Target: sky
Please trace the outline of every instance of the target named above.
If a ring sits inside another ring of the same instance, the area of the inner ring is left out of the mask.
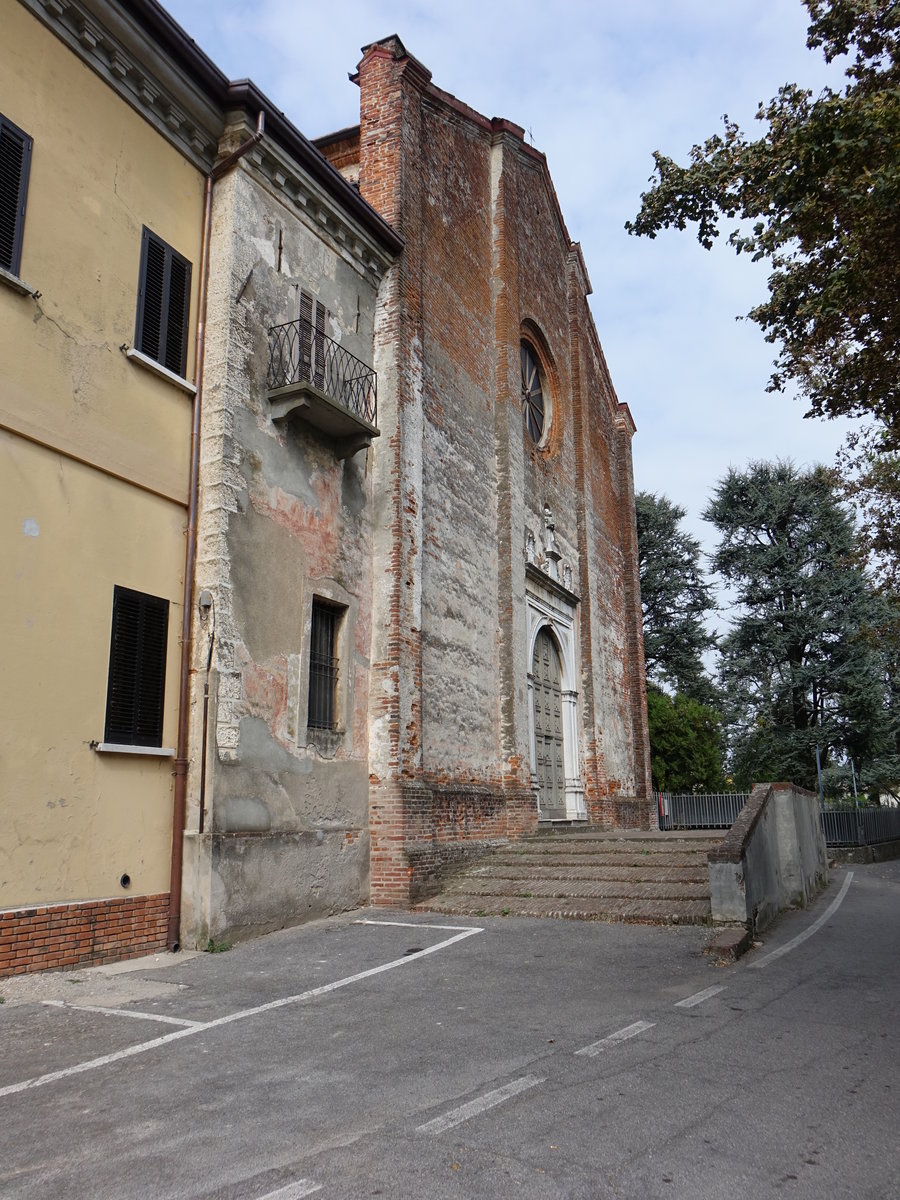
[[[715,531],[699,518],[712,490],[731,464],[741,469],[752,459],[792,458],[798,465],[832,461],[848,425],[804,419],[801,399],[765,391],[774,352],[753,322],[736,320],[766,295],[766,266],[738,258],[722,237],[710,253],[700,247],[691,231],[665,231],[653,240],[629,236],[623,226],[639,209],[656,148],[684,164],[692,146],[720,129],[723,113],[753,132],[756,108],[788,81],[819,89],[828,81],[837,87],[841,74],[805,47],[807,13],[800,0],[560,0],[553,6],[528,0],[454,0],[453,4],[406,0],[343,0],[340,6],[260,0],[252,6],[234,0],[169,0],[167,8],[230,78],[250,77],[309,138],[359,123],[359,90],[348,80],[364,45],[396,32],[408,50],[431,70],[434,83],[487,116],[503,116],[525,128],[534,145],[545,153],[571,238],[581,243],[593,289],[591,307],[619,399],[628,403],[638,429],[633,444],[636,489],[665,494],[688,511],[685,524],[709,553],[715,545]]]

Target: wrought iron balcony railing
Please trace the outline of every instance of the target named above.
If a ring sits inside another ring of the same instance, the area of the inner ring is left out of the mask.
[[[270,392],[305,385],[315,389],[356,419],[373,428],[377,422],[377,373],[307,320],[300,319],[270,328],[267,385]]]

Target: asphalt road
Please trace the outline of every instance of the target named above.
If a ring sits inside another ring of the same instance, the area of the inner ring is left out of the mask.
[[[900,1032],[900,862],[844,870],[812,908],[788,915],[737,966],[717,967],[700,953],[705,931],[553,921],[447,919],[371,910],[272,935],[217,955],[165,956],[120,970],[87,971],[0,983],[0,1193],[4,1199],[298,1200],[302,1198],[624,1198],[640,1200],[900,1198],[898,1043]]]

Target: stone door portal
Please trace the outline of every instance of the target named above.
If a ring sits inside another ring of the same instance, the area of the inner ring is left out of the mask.
[[[543,819],[566,819],[565,770],[560,656],[551,634],[545,627],[537,635],[533,657],[534,719],[537,781],[540,789],[540,814]]]

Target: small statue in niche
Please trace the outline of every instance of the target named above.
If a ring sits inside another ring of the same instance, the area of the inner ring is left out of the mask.
[[[544,546],[545,570],[555,580],[559,581],[559,562],[562,556],[555,538],[555,524],[550,506],[545,504],[543,511],[545,530]]]
[[[526,529],[526,536],[525,550],[526,554],[526,561],[531,564],[536,564],[536,541],[534,533],[531,529]]]
[[[563,579],[564,585],[570,592],[572,589],[572,583],[573,581],[572,570],[569,564],[564,565],[564,572]]]

